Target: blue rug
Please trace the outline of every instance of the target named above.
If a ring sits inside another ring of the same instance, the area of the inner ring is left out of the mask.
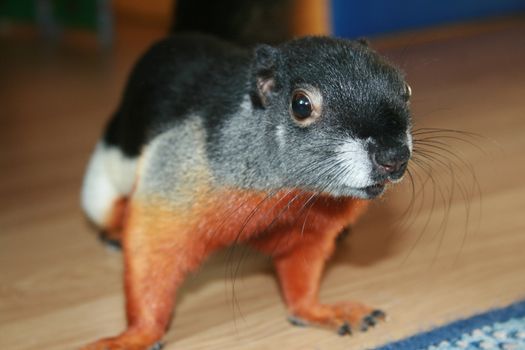
[[[418,334],[407,339],[385,345],[376,350],[494,350],[525,350],[525,301],[521,301],[504,308],[492,310],[482,314],[477,315],[467,319],[457,321],[436,329],[423,333]]]

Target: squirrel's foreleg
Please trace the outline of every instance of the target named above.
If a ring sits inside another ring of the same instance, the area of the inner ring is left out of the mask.
[[[369,326],[373,326],[376,322],[384,318],[384,314],[380,311],[366,306],[360,303],[351,301],[334,304],[321,304],[319,300],[319,289],[321,277],[325,264],[333,249],[335,237],[318,234],[318,240],[314,240],[310,237],[302,244],[298,244],[289,253],[275,257],[274,261],[284,297],[290,312],[290,322],[297,325],[314,325],[332,328],[340,334],[350,333],[354,330],[366,330]]]
[[[345,204],[335,201],[318,201],[308,214],[297,215],[292,226],[275,231],[270,235],[251,242],[255,248],[273,256],[273,260],[280,283],[282,292],[290,313],[290,321],[297,325],[314,325],[328,327],[336,330],[341,334],[350,333],[352,329],[364,330],[385,316],[382,312],[356,302],[343,302],[331,305],[319,303],[319,292],[321,277],[326,263],[334,251],[335,242],[342,228],[354,223],[366,208],[368,202],[356,201],[349,201]]]
[[[166,207],[151,205],[144,205],[135,200],[130,204],[128,216],[125,221],[123,243],[125,263],[125,280],[126,308],[128,325],[126,330],[118,336],[101,340],[85,347],[84,350],[110,350],[115,349],[138,350],[148,350],[158,342],[164,334],[172,314],[176,290],[188,272],[196,268],[208,254],[208,246],[189,232],[191,226],[187,219],[179,217],[176,212]]]

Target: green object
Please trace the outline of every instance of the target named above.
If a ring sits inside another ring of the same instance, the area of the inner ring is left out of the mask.
[[[66,26],[88,28],[95,29],[97,24],[97,0],[53,0],[53,11],[57,22]]]
[[[0,18],[18,21],[25,21],[36,22],[37,16],[37,7],[39,1],[48,1],[51,6],[51,12],[52,18],[58,25],[66,27],[74,27],[96,29],[97,25],[97,10],[98,12],[97,0],[0,0]]]
[[[0,19],[3,18],[22,21],[35,21],[36,17],[36,8],[34,0],[0,0]]]

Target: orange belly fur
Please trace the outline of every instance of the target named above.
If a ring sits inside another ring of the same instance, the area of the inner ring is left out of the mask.
[[[336,198],[325,195],[315,195],[311,193],[294,190],[283,190],[270,194],[262,192],[231,190],[224,190],[204,195],[192,206],[179,208],[161,200],[153,200],[147,204],[138,202],[131,206],[140,207],[130,211],[140,211],[141,216],[149,217],[155,224],[152,228],[152,232],[144,232],[164,239],[176,241],[182,236],[188,235],[209,245],[209,251],[235,243],[247,242],[263,249],[278,237],[298,235],[297,239],[305,239],[306,234],[324,235],[328,231],[338,233],[347,226],[354,223],[367,207],[370,201],[346,197]],[[126,219],[119,207],[118,214],[120,218]],[[291,244],[292,237],[288,237],[286,245]],[[118,206],[123,206],[119,201]]]
[[[111,348],[146,349],[163,335],[169,322],[174,305],[176,290],[189,272],[197,268],[208,255],[217,249],[242,241],[273,257],[285,301],[291,313],[313,324],[332,327],[338,327],[349,320],[359,320],[371,310],[352,303],[341,306],[329,306],[318,304],[318,292],[322,271],[326,261],[333,251],[335,239],[342,229],[355,221],[368,205],[368,201],[349,198],[334,198],[329,196],[283,190],[271,195],[260,192],[232,190],[223,190],[203,195],[191,205],[178,206],[158,198],[131,199],[122,214],[123,201],[118,201],[115,214],[123,218],[123,242],[125,265],[125,283],[128,329],[116,337],[104,339],[87,346],[86,350]]]

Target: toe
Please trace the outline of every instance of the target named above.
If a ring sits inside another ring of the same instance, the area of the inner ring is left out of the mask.
[[[372,311],[371,315],[374,319],[379,320],[384,320],[386,317],[386,313],[384,311],[377,309],[373,311]]]
[[[372,315],[368,315],[363,319],[363,323],[364,323],[369,326],[375,326],[376,324],[376,320]]]
[[[359,329],[363,332],[365,332],[371,327],[375,326],[379,321],[383,321],[384,320],[386,316],[385,312],[384,312],[380,310],[374,310],[369,314],[362,319]]]
[[[349,324],[349,323],[346,322],[338,328],[337,333],[342,336],[346,335],[346,334],[350,335],[352,334],[351,327]]]
[[[160,342],[155,343],[153,346],[151,346],[149,350],[161,350],[163,348],[163,344]]]
[[[294,326],[303,327],[307,326],[307,323],[302,319],[298,317],[294,316],[289,316],[288,318],[288,322]]]

